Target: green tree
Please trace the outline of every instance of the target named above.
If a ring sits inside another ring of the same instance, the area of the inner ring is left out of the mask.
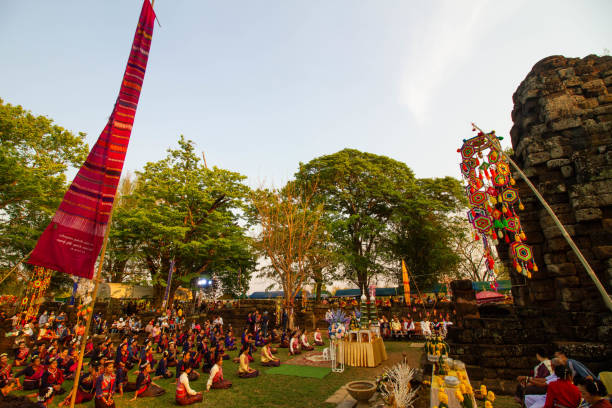
[[[333,242],[339,262],[339,277],[352,281],[365,293],[371,278],[379,274],[389,274],[388,262],[388,239],[392,216],[402,203],[416,194],[416,181],[413,173],[405,164],[386,157],[350,149],[346,149],[336,153],[316,158],[305,164],[301,162],[299,170],[295,175],[298,183],[318,183],[316,202],[325,205],[327,223],[330,227],[330,237]]]
[[[167,157],[159,161],[147,163],[142,171],[137,173],[138,179],[133,193],[125,199],[125,208],[116,214],[119,223],[130,229],[130,241],[134,237],[137,259],[149,272],[158,303],[162,302],[171,261],[174,260],[176,269],[173,276],[170,294],[170,301],[178,285],[188,286],[193,279],[204,273],[217,278],[222,282],[224,292],[239,295],[238,273],[248,282],[251,272],[254,268],[255,262],[250,240],[245,233],[248,226],[243,215],[246,209],[249,189],[243,182],[245,177],[237,173],[215,167],[209,170],[196,154],[193,142],[181,136],[178,149],[169,149]]]
[[[420,179],[416,181],[417,189],[412,199],[402,202],[391,219],[391,232],[389,236],[389,244],[391,259],[395,260],[395,268],[399,282],[401,279],[401,259],[405,260],[415,282],[420,288],[426,288],[454,274],[461,259],[455,248],[455,242],[454,238],[457,231],[456,224],[452,216],[463,207],[463,192],[460,182],[456,179],[448,177],[435,179]]]
[[[0,270],[7,271],[31,251],[59,205],[66,189],[66,171],[72,167],[80,167],[88,152],[84,133],[75,134],[53,123],[52,119],[42,116],[36,116],[22,107],[9,104],[0,99]]]
[[[339,264],[337,277],[351,281],[367,294],[367,288],[372,278],[378,275],[396,277],[399,271],[399,263],[402,258],[406,260],[413,274],[434,274],[451,268],[456,262],[456,256],[450,247],[449,232],[445,225],[447,215],[461,206],[460,183],[453,178],[433,179],[416,179],[410,168],[405,164],[387,157],[350,149],[345,149],[336,153],[316,158],[305,164],[301,163],[295,179],[300,183],[317,181],[319,186],[315,202],[324,204],[326,221],[330,228],[330,238]]]

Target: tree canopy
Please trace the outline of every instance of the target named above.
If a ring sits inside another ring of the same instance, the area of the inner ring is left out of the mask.
[[[133,252],[138,262],[148,270],[159,302],[163,296],[171,261],[174,260],[176,270],[172,277],[171,296],[180,283],[187,287],[192,280],[205,273],[221,282],[224,292],[237,296],[245,290],[240,286],[248,283],[255,261],[250,240],[245,233],[248,226],[244,214],[250,189],[243,183],[245,177],[237,173],[215,167],[211,169],[207,168],[195,152],[194,143],[181,136],[178,149],[169,149],[167,157],[156,162],[148,162],[142,171],[137,173],[137,179],[132,193],[122,198],[123,202],[115,215],[116,222],[126,227],[114,229],[110,237],[126,244],[124,248]]]
[[[337,277],[352,281],[365,293],[372,277],[379,276],[395,277],[398,273],[401,258],[405,259],[415,275],[425,276],[433,270],[437,272],[451,268],[457,261],[453,255],[443,222],[449,214],[461,206],[461,189],[459,181],[449,177],[441,179],[417,179],[411,169],[405,164],[387,157],[350,149],[345,149],[336,153],[316,158],[305,164],[301,163],[295,176],[298,183],[317,183],[319,187],[316,194],[315,203],[322,203],[326,211],[325,215],[338,261]]]
[[[88,151],[84,133],[75,134],[54,123],[52,119],[44,116],[36,116],[22,107],[9,104],[0,99],[0,268],[4,270],[12,267],[27,255],[34,247],[38,238],[50,221],[66,190],[66,171],[72,167],[79,167],[85,159]]]

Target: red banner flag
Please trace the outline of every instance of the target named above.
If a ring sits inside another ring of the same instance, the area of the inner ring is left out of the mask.
[[[410,291],[409,280],[408,271],[404,261],[402,258],[402,276],[404,291],[405,303],[410,306]]]
[[[146,69],[153,32],[155,16],[151,3],[145,0],[141,12],[130,54],[117,100],[108,122],[65,195],[51,222],[41,236],[28,261],[29,263],[62,272],[91,279],[93,275],[94,266],[101,248],[122,170]]]

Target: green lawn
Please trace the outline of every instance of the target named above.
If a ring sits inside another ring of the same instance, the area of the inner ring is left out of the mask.
[[[262,367],[259,363],[259,352],[256,356],[256,361],[250,366],[260,370],[260,376],[252,379],[241,379],[237,377],[237,364],[229,360],[224,360],[224,377],[233,383],[233,387],[227,390],[212,390],[204,395],[203,403],[192,405],[196,407],[235,408],[246,407],[273,407],[294,408],[319,407],[332,408],[332,404],[325,404],[324,401],[347,382],[359,379],[373,380],[383,370],[384,366],[393,364],[401,358],[401,352],[407,352],[409,363],[417,368],[421,352],[421,348],[411,348],[409,342],[386,342],[385,345],[390,358],[384,364],[376,368],[364,368],[346,367],[342,374],[331,373],[322,379],[266,374],[267,367]],[[161,397],[139,399],[132,402],[133,393],[127,393],[122,397],[116,397],[116,407],[155,408],[175,406],[174,397],[175,386],[172,379],[155,381],[168,392]],[[511,397],[498,396],[494,404],[494,408],[517,408],[518,406]],[[202,374],[200,379],[190,384],[195,391],[204,391],[208,375]],[[278,357],[283,361],[288,360],[288,349],[279,349]],[[52,408],[62,401],[64,396],[55,397]],[[417,406],[429,407],[429,401],[421,401]],[[64,382],[64,388],[68,390],[72,387],[72,382]],[[78,407],[95,407],[92,401]],[[233,359],[237,355],[237,350],[229,353]],[[32,392],[20,391],[16,395],[25,395]],[[129,381],[135,381],[135,377],[131,372]],[[478,401],[479,408],[483,408],[484,404]],[[316,347],[320,350],[324,347]]]
[[[257,378],[249,379],[242,379],[237,377],[237,364],[228,359],[224,361],[224,377],[233,383],[233,387],[227,390],[212,390],[204,395],[204,402],[193,406],[227,408],[250,407],[289,407],[293,408],[312,407],[333,407],[323,402],[343,385],[350,381],[358,379],[374,379],[381,367],[371,369],[347,367],[342,374],[331,373],[322,379],[266,374],[267,367],[259,366],[259,351],[256,356],[256,360],[251,366],[261,371]],[[139,399],[133,402],[129,401],[133,396],[132,392],[121,397],[116,397],[117,407],[155,408],[160,407],[175,406],[174,397],[175,386],[172,379],[162,379],[155,382],[166,389],[167,393],[160,397]],[[387,353],[406,351],[413,353],[420,353],[420,349],[409,349],[409,343],[403,342],[386,342]],[[199,380],[191,383],[192,388],[197,391],[204,391],[208,375],[202,374]],[[288,349],[279,349],[278,357],[283,361],[288,360]],[[56,407],[63,399],[63,395],[55,398],[51,406]],[[72,388],[72,382],[64,382],[64,389]],[[84,407],[94,407],[94,402],[78,405]],[[237,355],[237,350],[229,353],[233,359]],[[25,395],[32,392],[20,391],[16,395]],[[135,381],[135,376],[130,374],[130,381]]]

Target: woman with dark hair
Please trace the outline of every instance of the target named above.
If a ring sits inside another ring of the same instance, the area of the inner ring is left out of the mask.
[[[612,405],[605,397],[609,394],[605,386],[602,382],[598,380],[588,379],[583,379],[578,385],[578,389],[579,389],[583,399],[590,405],[590,408],[612,408]]]
[[[173,377],[173,375],[168,369],[168,352],[164,351],[160,360],[156,367],[155,376],[157,378],[164,378],[168,379]]]
[[[215,365],[212,368],[210,372],[209,378],[207,382],[206,389],[207,393],[211,389],[226,389],[232,387],[232,382],[228,381],[223,378],[223,369],[222,371],[223,360],[222,358],[218,358]]]
[[[254,369],[249,366],[249,361],[250,363],[249,356],[247,350],[244,350],[240,356],[239,360],[239,364],[238,377],[243,378],[253,378],[258,376],[259,374],[258,370]]]
[[[553,370],[551,361],[549,358],[549,354],[545,349],[541,348],[536,350],[535,356],[539,363],[534,367],[532,375],[528,376],[521,376],[517,377],[518,384],[515,396],[518,402],[522,404],[524,399],[525,395],[541,395],[546,394],[546,384],[541,384],[542,380],[552,374]]]
[[[276,357],[273,356],[271,351],[270,348],[270,344],[271,343],[267,342],[261,350],[261,362],[262,366],[275,367],[281,366],[280,365],[280,359]]]
[[[154,383],[150,377],[151,367],[150,363],[147,361],[141,365],[139,374],[137,378],[135,394],[131,401],[137,400],[135,398],[150,397],[158,397],[162,395],[166,392],[163,388]]]
[[[190,405],[198,402],[202,402],[203,398],[202,392],[197,392],[193,390],[190,386],[189,379],[189,375],[192,370],[192,366],[187,366],[183,372],[179,377],[177,381],[176,391],[175,396],[175,400],[177,404],[182,406],[186,405]]]
[[[75,399],[75,404],[79,404],[93,400],[95,393],[95,389],[97,376],[97,372],[98,364],[94,363],[89,366],[89,373],[86,375],[81,375],[79,381],[79,385],[76,392],[77,392]],[[59,406],[69,406],[73,390],[71,391],[64,400],[64,401],[59,404]]]
[[[581,399],[581,394],[579,389],[572,383],[571,374],[568,367],[564,365],[554,366],[554,372],[558,379],[548,384],[546,392],[546,400],[544,408],[576,408],[580,405]]]
[[[25,376],[23,383],[23,390],[32,390],[40,388],[40,381],[46,369],[41,363],[40,357],[34,356],[32,363],[17,373],[15,377],[19,377],[24,374]]]

